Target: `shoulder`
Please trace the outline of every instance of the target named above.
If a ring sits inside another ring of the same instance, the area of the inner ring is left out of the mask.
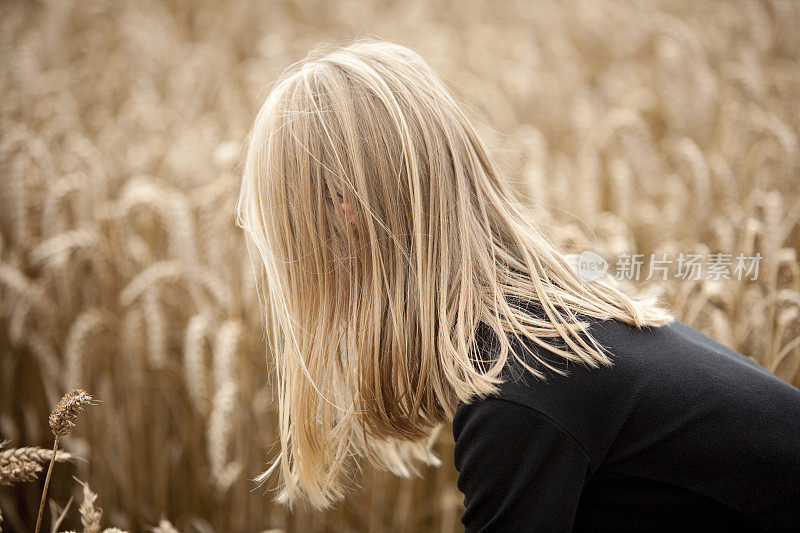
[[[545,379],[537,379],[528,372],[512,357],[502,372],[506,381],[501,389],[501,396],[528,403],[528,392],[542,390],[551,395],[566,394],[574,398],[592,400],[609,400],[605,393],[623,394],[631,388],[667,382],[677,382],[688,386],[695,379],[706,380],[712,378],[727,382],[732,379],[780,381],[777,377],[753,360],[678,320],[662,326],[637,327],[615,319],[599,319],[588,317],[589,333],[608,353],[612,362],[611,366],[593,368],[583,364],[571,362],[550,353],[533,342],[510,337],[512,350],[517,357],[538,369],[545,375]],[[564,370],[563,375],[538,365],[530,352]],[[491,350],[496,347],[496,343],[483,344]]]
[[[756,410],[764,403],[761,396],[794,397],[797,390],[784,382],[750,359],[677,320],[663,326],[638,328],[616,320],[590,319],[589,331],[596,341],[607,349],[613,362],[612,366],[593,368],[564,360],[545,351],[533,342],[510,339],[514,353],[537,368],[537,364],[525,354],[529,350],[555,363],[567,373],[563,375],[538,366],[545,375],[545,379],[536,378],[511,358],[503,372],[504,381],[496,394],[497,398],[523,405],[550,419],[588,450],[594,462],[599,463],[614,442],[619,431],[630,419],[646,418],[653,423],[681,415],[700,401],[707,403],[711,401],[728,409]],[[485,349],[496,349],[496,341],[483,344]],[[484,357],[492,358],[492,354],[484,353]]]
[[[503,381],[495,397],[525,405],[564,425],[570,414],[590,413],[592,405],[613,405],[615,399],[632,391],[643,376],[653,374],[645,367],[654,363],[654,357],[645,357],[644,354],[651,354],[663,341],[664,333],[635,328],[617,320],[588,319],[590,333],[597,342],[605,348],[612,361],[612,366],[590,367],[584,364],[569,361],[527,339],[519,339],[512,335],[508,336],[512,352],[502,371]],[[499,343],[493,332],[484,332],[482,359],[496,359]],[[520,360],[543,374],[544,378],[537,377],[525,369]],[[557,372],[537,362],[537,358],[561,371]],[[558,342],[559,346],[566,348],[564,342]]]

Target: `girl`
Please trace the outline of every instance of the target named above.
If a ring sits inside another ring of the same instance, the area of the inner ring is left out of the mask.
[[[654,301],[627,295],[603,281],[585,282],[517,202],[477,133],[447,88],[419,55],[402,45],[362,38],[346,46],[318,49],[282,73],[256,118],[251,133],[237,212],[263,282],[262,296],[277,373],[281,453],[261,479],[278,470],[283,481],[279,500],[291,504],[302,498],[323,509],[343,496],[343,477],[352,458],[361,457],[405,477],[416,471],[417,462],[437,463],[430,449],[437,427],[452,420],[459,488],[464,494],[466,531],[656,530],[694,527],[798,530],[800,521],[800,392],[744,357],[674,319]]]

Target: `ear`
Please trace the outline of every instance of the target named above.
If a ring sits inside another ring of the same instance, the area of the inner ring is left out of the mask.
[[[358,229],[353,210],[352,205],[348,202],[342,202],[340,205],[342,212],[343,219],[352,227],[353,231],[358,239]]]
[[[353,211],[352,205],[348,202],[342,202],[340,205],[344,215],[344,219],[349,223],[355,228],[355,217]]]

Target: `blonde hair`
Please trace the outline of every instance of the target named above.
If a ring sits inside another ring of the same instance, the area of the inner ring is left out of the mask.
[[[635,326],[661,325],[672,319],[654,300],[636,300],[604,282],[584,282],[533,220],[519,207],[482,140],[448,89],[420,56],[407,47],[365,37],[344,45],[318,48],[281,74],[255,119],[250,135],[236,222],[246,231],[256,267],[262,275],[262,298],[277,377],[281,453],[258,481],[279,470],[283,488],[277,500],[290,504],[304,497],[321,509],[342,498],[348,459],[360,456],[399,475],[411,476],[418,462],[438,462],[429,449],[438,426],[451,420],[458,403],[497,392],[502,367],[511,356],[537,377],[545,376],[510,348],[509,335],[525,339],[558,356],[595,367],[612,363],[576,313],[603,319],[615,318]],[[475,332],[480,323],[492,329],[500,342],[497,356],[489,361],[478,360]],[[353,225],[341,222],[340,203],[352,205]],[[531,350],[533,362],[561,373]],[[540,312],[514,303],[528,300],[534,301]]]

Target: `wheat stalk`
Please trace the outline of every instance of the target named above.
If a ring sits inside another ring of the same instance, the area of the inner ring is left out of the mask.
[[[92,229],[83,229],[67,231],[54,236],[38,245],[31,253],[31,260],[34,264],[46,261],[51,258],[55,258],[55,260],[63,259],[65,255],[74,249],[89,248],[98,246],[100,238],[96,231]]]
[[[86,361],[87,348],[94,337],[102,328],[104,324],[103,313],[97,309],[93,308],[81,313],[71,326],[66,340],[65,359],[66,366],[64,374],[64,379],[66,387],[75,387],[83,381],[83,368]]]
[[[153,370],[163,368],[167,360],[167,331],[166,318],[164,314],[161,299],[159,287],[154,285],[148,288],[143,295],[143,303],[144,317],[147,329],[147,360]]]
[[[53,532],[57,531],[61,524],[64,520],[74,500],[74,497],[70,497],[69,501],[67,503],[63,508],[59,508],[58,504],[51,499],[50,504],[51,515],[53,518],[53,522],[51,526],[51,531]]]
[[[194,406],[198,413],[205,414],[208,410],[208,373],[205,358],[205,348],[207,332],[209,325],[209,321],[204,315],[195,315],[190,319],[186,329],[184,340],[184,350],[183,367],[187,390]]]
[[[81,389],[74,389],[63,396],[49,417],[50,428],[55,438],[50,462],[48,467],[36,522],[35,533],[39,533],[49,484],[56,457],[60,438],[66,436],[76,426],[78,414],[87,406],[92,405],[93,397]]]
[[[0,285],[5,285],[17,294],[20,301],[30,301],[41,310],[47,310],[50,306],[50,302],[41,286],[31,280],[23,273],[13,266],[0,262]]]
[[[58,180],[54,183],[52,188],[47,194],[45,198],[42,210],[43,216],[43,225],[42,232],[43,236],[51,236],[65,231],[69,226],[65,211],[67,210],[61,207],[74,193],[81,193],[80,185],[81,177],[77,175],[68,175]]]
[[[240,323],[234,320],[229,320],[222,325],[216,336],[213,358],[213,370],[215,391],[208,426],[208,451],[212,474],[218,489],[225,490],[240,472],[240,464],[228,462],[228,449],[231,438],[232,426],[232,416],[235,412],[239,390],[237,383],[235,370],[236,360],[235,356],[241,339],[242,327]]]
[[[180,279],[183,275],[183,269],[179,261],[170,260],[154,263],[136,276],[122,291],[119,298],[121,305],[128,306],[132,304],[135,300],[154,286],[155,284],[165,282],[174,282]]]

